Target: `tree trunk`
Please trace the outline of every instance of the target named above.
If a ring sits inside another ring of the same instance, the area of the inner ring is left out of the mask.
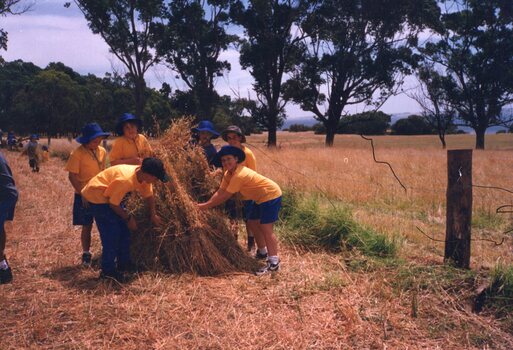
[[[272,148],[277,146],[277,123],[278,111],[273,107],[269,108],[268,123],[268,148]]]
[[[485,149],[485,130],[487,129],[475,129],[476,135],[476,149]]]
[[[326,127],[326,131],[325,146],[328,147],[332,147],[334,144],[334,139],[336,132],[334,129],[327,126]]]
[[[442,147],[445,151],[446,147],[445,134],[443,133],[439,133],[439,137],[442,144]]]
[[[134,92],[135,104],[135,113],[138,118],[142,119],[146,100],[145,97],[145,92],[146,84],[143,77],[136,78],[138,77],[134,78],[135,88]]]

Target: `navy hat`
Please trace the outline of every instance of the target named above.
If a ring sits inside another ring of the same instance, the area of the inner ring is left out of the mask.
[[[202,120],[204,121],[199,122],[198,126],[194,128],[190,129],[194,132],[202,132],[202,131],[211,133],[213,135],[212,139],[217,139],[220,135],[220,133],[215,130],[214,127],[213,123],[207,120]]]
[[[141,170],[146,173],[156,177],[158,179],[163,182],[168,182],[169,178],[169,177],[166,172],[163,164],[161,160],[157,158],[149,157],[148,158],[144,158],[141,166]]]
[[[123,135],[123,127],[126,122],[132,122],[136,124],[138,128],[139,132],[142,126],[142,120],[141,120],[132,114],[128,113],[124,113],[118,120],[115,129],[116,133],[120,136]]]
[[[244,134],[241,129],[238,126],[232,125],[230,126],[229,126],[221,133],[223,140],[227,142],[227,134],[231,132],[235,133],[241,137],[241,143],[245,143],[246,142],[246,138]]]
[[[106,137],[110,136],[110,133],[106,132],[103,131],[99,124],[95,123],[89,123],[91,124],[87,124],[82,128],[81,132],[82,134],[81,136],[76,138],[76,141],[81,144],[86,144],[90,142],[94,139],[98,137],[102,137],[106,138]]]
[[[37,134],[31,134],[29,138],[32,139],[38,140],[39,138]]]
[[[239,163],[243,162],[245,160],[246,156],[243,150],[240,149],[240,148],[229,145],[228,145],[221,147],[221,148],[217,153],[214,158],[213,162],[216,167],[220,167],[222,166],[221,159],[223,156],[230,155],[237,157]]]

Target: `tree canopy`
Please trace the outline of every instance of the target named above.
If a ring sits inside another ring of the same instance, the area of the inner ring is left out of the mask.
[[[444,5],[444,12],[441,17],[443,25],[435,39],[427,43],[421,51],[428,60],[443,68],[444,88],[448,101],[457,113],[458,119],[476,131],[476,148],[485,149],[485,130],[491,126],[508,124],[512,119],[503,117],[501,113],[503,107],[513,102],[513,2],[500,0],[481,1],[477,0],[443,0],[440,5]]]

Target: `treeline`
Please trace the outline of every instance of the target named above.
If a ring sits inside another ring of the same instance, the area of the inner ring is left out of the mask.
[[[84,123],[95,121],[99,123],[107,130],[113,130],[117,118],[126,111],[135,111],[135,101],[132,91],[133,87],[129,78],[108,73],[102,78],[92,75],[81,75],[62,63],[50,63],[46,68],[41,68],[31,63],[19,60],[0,63],[0,128],[21,134],[38,133],[53,136],[79,132]],[[148,132],[154,132],[155,127],[164,128],[175,118],[185,115],[195,115],[193,100],[189,93],[178,90],[172,92],[168,85],[164,84],[160,90],[145,88],[146,102],[141,117],[144,121]],[[248,132],[257,132],[258,128],[247,110],[251,108],[251,102],[243,99],[233,99],[228,96],[220,96],[215,113],[215,123],[221,128],[231,124],[241,125]]]
[[[424,116],[418,115],[411,115],[406,118],[400,119],[391,125],[391,116],[380,111],[376,112],[371,111],[347,116],[340,120],[336,132],[338,134],[352,134],[375,135],[383,135],[387,134],[400,135],[414,135],[439,134],[436,126],[429,123],[429,119]],[[317,123],[311,126],[301,124],[292,124],[285,130],[292,132],[296,132],[313,131],[317,134],[326,134],[326,129],[322,123]],[[446,134],[452,134],[461,133],[455,125],[451,124],[447,129]]]
[[[169,92],[169,87],[163,87],[163,94],[148,92],[144,74],[155,64],[165,64],[188,89],[173,93],[181,108],[201,119],[219,119],[219,110],[238,109],[215,91],[216,81],[231,70],[230,63],[222,58],[221,54],[232,48],[240,53],[240,65],[254,77],[252,100],[241,100],[254,123],[269,132],[268,145],[276,146],[276,132],[286,116],[285,109],[287,103],[296,103],[305,111],[313,114],[326,130],[326,145],[331,146],[350,105],[363,104],[377,110],[389,97],[404,92],[417,101],[422,110],[422,116],[436,127],[441,143],[445,146],[445,135],[456,120],[476,132],[476,148],[485,148],[485,130],[496,125],[510,126],[513,118],[501,112],[513,101],[513,1],[495,0],[374,0],[163,0],[141,1],[113,0],[109,1],[77,0],[66,3],[66,7],[79,6],[93,33],[100,35],[126,70],[124,86],[132,92],[133,111],[140,116],[148,117],[148,105],[152,113],[154,100]],[[402,92],[404,77],[414,75],[419,83],[418,90]],[[67,111],[63,104],[46,108],[55,114]],[[0,49],[6,46],[6,33],[0,30]],[[2,14],[12,13],[7,6]],[[76,101],[73,95],[68,102]]]

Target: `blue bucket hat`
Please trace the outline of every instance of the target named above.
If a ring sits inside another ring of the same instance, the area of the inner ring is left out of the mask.
[[[239,163],[243,162],[245,160],[246,156],[243,150],[240,149],[236,147],[228,145],[222,147],[221,148],[217,153],[214,158],[213,163],[216,167],[222,167],[221,159],[223,156],[230,155],[237,157]]]
[[[124,135],[123,134],[123,125],[127,122],[132,122],[136,124],[138,128],[139,132],[142,126],[142,120],[138,118],[132,114],[128,113],[124,113],[118,120],[115,129],[116,133],[120,136]]]
[[[194,132],[202,132],[202,131],[211,133],[213,135],[212,139],[217,139],[220,135],[220,133],[215,130],[214,127],[213,123],[207,120],[202,120],[204,121],[199,122],[198,126],[194,128],[190,129]]]
[[[82,134],[80,137],[76,138],[76,141],[81,144],[86,144],[98,137],[107,137],[111,134],[107,132],[103,132],[103,131],[100,126],[96,123],[91,123],[86,125],[81,129]]]

